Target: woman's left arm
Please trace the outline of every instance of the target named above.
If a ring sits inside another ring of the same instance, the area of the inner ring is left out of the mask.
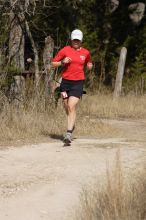
[[[90,53],[88,53],[86,60],[86,65],[88,70],[91,70],[93,68],[93,64],[90,56]]]
[[[87,69],[90,70],[93,68],[93,63],[92,62],[88,62],[87,65]]]

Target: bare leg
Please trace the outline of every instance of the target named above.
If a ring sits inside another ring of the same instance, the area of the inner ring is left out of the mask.
[[[64,143],[67,144],[67,147],[69,143],[70,144],[72,140],[72,132],[75,124],[76,116],[76,108],[78,101],[79,103],[79,98],[72,96],[71,96],[67,99],[63,99],[64,106],[67,116],[67,132],[64,137]]]
[[[68,97],[67,99],[63,99],[63,103],[65,111],[68,117]]]
[[[67,117],[68,121],[67,130],[72,130],[75,124],[76,116],[76,109],[77,103],[78,103],[80,99],[76,97],[72,96],[71,95],[68,99],[68,113]]]
[[[67,99],[64,99],[63,102],[65,111],[67,115],[67,122],[68,120],[67,126],[67,130],[72,130],[75,124],[76,116],[76,106],[79,101],[79,98],[72,96]]]

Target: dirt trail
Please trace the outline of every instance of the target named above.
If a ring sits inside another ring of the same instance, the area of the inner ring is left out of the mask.
[[[79,197],[82,187],[92,186],[97,178],[100,182],[105,177],[107,160],[110,167],[113,165],[117,149],[120,149],[123,167],[131,172],[136,168],[137,170],[141,169],[146,158],[146,140],[144,139],[146,132],[146,123],[142,122],[134,122],[118,121],[120,122],[114,121],[107,121],[107,123],[115,123],[115,125],[121,129],[126,129],[124,138],[110,138],[104,139],[90,138],[79,138],[74,140],[72,146],[63,148],[61,141],[57,140],[52,141],[49,143],[44,143],[20,147],[10,147],[4,150],[0,150],[0,220],[7,220],[73,220],[73,215],[80,201]]]

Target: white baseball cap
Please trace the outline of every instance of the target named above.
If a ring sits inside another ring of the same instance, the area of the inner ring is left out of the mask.
[[[80,29],[76,29],[72,31],[71,36],[71,40],[77,39],[81,41],[83,40],[83,35],[82,31],[78,30]]]

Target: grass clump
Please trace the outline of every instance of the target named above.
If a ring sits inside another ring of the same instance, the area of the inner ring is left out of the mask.
[[[117,152],[115,168],[109,172],[109,168],[107,168],[107,172],[105,182],[102,182],[102,185],[98,184],[95,185],[93,190],[83,190],[81,197],[81,207],[76,216],[76,219],[81,220],[146,220],[146,186],[145,169],[134,178],[130,176],[126,177],[124,173],[123,169],[121,165],[120,155],[119,151]]]

